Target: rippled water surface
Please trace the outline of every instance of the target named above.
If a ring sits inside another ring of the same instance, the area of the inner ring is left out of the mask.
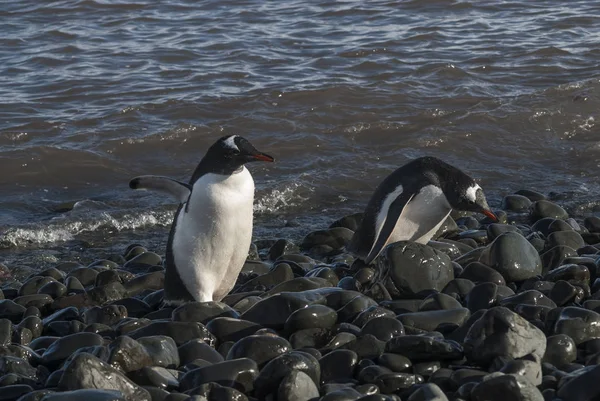
[[[245,136],[259,149],[277,157],[274,164],[255,164],[250,167],[256,182],[256,238],[297,238],[348,213],[359,212],[382,177],[412,158],[427,154],[438,156],[480,179],[492,206],[498,206],[503,195],[521,188],[532,188],[559,198],[573,215],[600,214],[600,131],[596,123],[600,108],[600,3],[589,1],[458,1],[436,0],[392,1],[135,1],[33,1],[1,2],[0,69],[0,256],[8,263],[52,263],[57,257],[88,258],[137,242],[163,249],[175,206],[167,197],[129,190],[128,182],[134,175],[152,173],[187,179],[208,146],[223,134],[236,133]]]

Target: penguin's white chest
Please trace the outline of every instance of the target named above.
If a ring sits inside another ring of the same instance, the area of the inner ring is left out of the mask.
[[[188,203],[179,214],[172,244],[173,255],[176,268],[183,282],[192,296],[201,302],[219,300],[231,290],[247,257],[252,235],[253,215],[254,182],[249,171],[243,166],[242,171],[231,175],[209,174],[204,175],[195,183]]]

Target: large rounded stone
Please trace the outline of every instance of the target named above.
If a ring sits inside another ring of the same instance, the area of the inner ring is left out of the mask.
[[[534,202],[531,208],[530,216],[533,221],[548,217],[564,220],[569,217],[567,212],[563,208],[556,204],[547,200],[541,200]]]
[[[291,350],[291,345],[287,340],[281,337],[270,335],[252,335],[239,340],[232,346],[227,355],[227,360],[246,358],[253,359],[261,369],[268,361]]]
[[[539,255],[537,251],[526,238],[515,232],[506,232],[495,239],[481,257],[482,262],[500,272],[507,282],[526,280],[542,273],[542,263]]]
[[[596,312],[582,308],[576,307],[567,307],[562,309],[554,325],[554,334],[566,334],[578,345],[592,339],[600,338],[600,314]]]
[[[483,366],[489,365],[494,358],[505,356],[512,358],[519,358],[529,354],[534,354],[540,361],[546,351],[546,337],[541,330],[517,314],[504,307],[489,308],[471,327],[467,333],[464,343],[465,351],[468,359]]]
[[[283,379],[293,371],[301,371],[307,374],[318,387],[321,374],[319,362],[311,355],[307,353],[299,351],[292,351],[292,352],[282,355],[270,361],[260,372],[254,383],[256,397],[263,400],[267,395],[276,391]]]
[[[381,272],[389,272],[389,277],[385,285],[390,294],[394,298],[411,296],[425,290],[434,290],[441,291],[448,282],[454,278],[454,272],[450,258],[444,253],[429,246],[407,241],[401,241],[389,245],[385,248],[377,259],[377,263]]]

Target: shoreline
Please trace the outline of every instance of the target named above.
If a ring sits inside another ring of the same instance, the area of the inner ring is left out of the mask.
[[[17,400],[69,400],[92,395],[99,400],[183,400],[195,395],[218,400],[367,399],[478,399],[487,394],[511,394],[529,400],[561,398],[577,400],[599,391],[585,384],[597,373],[600,347],[600,259],[600,218],[571,219],[563,208],[533,190],[505,196],[501,208],[495,208],[501,223],[492,225],[485,217],[453,212],[428,245],[402,242],[389,245],[371,266],[358,265],[345,250],[361,213],[345,216],[295,242],[288,239],[255,239],[234,289],[221,302],[191,303],[176,308],[162,307],[163,257],[139,244],[130,244],[121,252],[86,265],[66,260],[42,271],[21,271],[30,277],[2,286],[0,301],[0,354],[3,359],[0,386]]]

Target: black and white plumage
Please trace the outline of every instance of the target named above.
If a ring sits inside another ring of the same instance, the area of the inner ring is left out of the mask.
[[[168,305],[176,305],[191,301],[219,301],[231,290],[247,257],[251,241],[253,221],[254,181],[244,164],[254,161],[275,161],[272,157],[258,151],[244,138],[236,135],[229,135],[221,138],[209,148],[187,184],[165,177],[148,175],[136,177],[129,182],[132,189],[150,189],[167,193],[174,197],[180,204],[175,215],[167,243],[164,302]]]
[[[482,213],[496,221],[496,217],[490,209],[488,205],[482,189],[472,178],[460,170],[435,157],[423,157],[414,160],[397,169],[382,181],[373,194],[364,212],[363,217],[347,249],[367,264],[371,263],[389,243],[401,241],[412,241],[424,244],[430,240],[450,213],[452,209]]]

